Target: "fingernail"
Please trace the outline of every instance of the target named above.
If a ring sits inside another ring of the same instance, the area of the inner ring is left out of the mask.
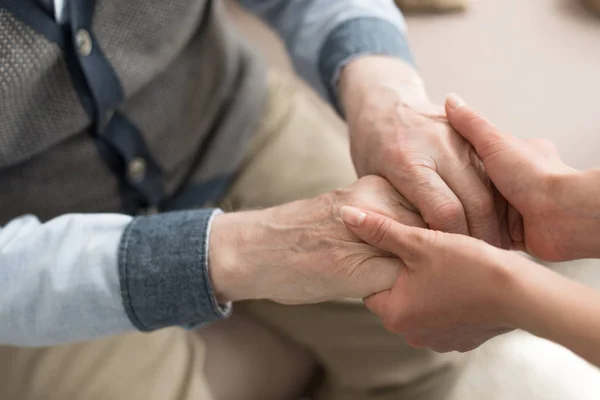
[[[452,109],[457,109],[465,105],[467,105],[466,104],[463,99],[456,94],[455,93],[451,93],[447,95],[446,100],[446,104]]]
[[[356,208],[348,206],[342,206],[340,210],[340,215],[343,221],[347,224],[351,226],[358,227],[363,223],[367,215],[367,214],[363,212]]]

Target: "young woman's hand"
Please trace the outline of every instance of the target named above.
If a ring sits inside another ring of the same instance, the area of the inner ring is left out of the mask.
[[[600,240],[600,204],[598,200],[600,190],[593,188],[600,186],[600,177],[598,171],[580,172],[564,164],[552,142],[542,139],[520,140],[500,130],[489,122],[480,114],[468,106],[456,95],[449,95],[446,104],[446,111],[448,119],[453,128],[472,145],[483,162],[487,173],[498,190],[509,203],[507,213],[509,232],[515,247],[528,252],[542,259],[553,261],[599,256]]]

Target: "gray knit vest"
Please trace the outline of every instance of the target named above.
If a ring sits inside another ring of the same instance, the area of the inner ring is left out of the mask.
[[[215,201],[222,193],[223,187],[239,168],[245,148],[263,108],[265,93],[264,69],[262,63],[240,39],[227,20],[219,0],[99,0],[94,4],[91,31],[122,86],[123,99],[114,111],[123,116],[141,134],[141,140],[156,164],[165,191],[160,205],[165,209],[200,207]],[[45,220],[64,213],[77,212],[123,212],[123,179],[143,181],[146,165],[143,157],[131,156],[117,173],[107,164],[91,131],[95,129],[93,117],[86,110],[72,72],[66,51],[25,20],[31,13],[21,16],[9,7],[5,9],[0,0],[0,225],[17,216],[30,213]],[[90,45],[81,34],[76,42],[84,56]],[[118,130],[113,129],[114,141],[122,140]]]

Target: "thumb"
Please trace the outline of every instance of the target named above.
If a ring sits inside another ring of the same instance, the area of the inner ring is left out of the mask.
[[[494,154],[504,150],[512,146],[512,136],[501,132],[497,127],[492,124],[479,113],[470,107],[456,94],[449,94],[446,99],[445,107],[448,120],[452,127],[471,144],[488,169],[486,161]]]
[[[393,299],[392,290],[386,290],[381,292],[373,294],[363,299],[365,305],[371,312],[375,314],[385,322],[386,322],[390,315],[394,314],[394,308],[397,309],[402,305],[393,305]]]
[[[350,206],[343,206],[340,211],[341,218],[349,229],[359,238],[365,242],[375,247],[393,254],[401,258],[406,263],[416,259],[421,255],[431,250],[428,244],[430,240],[429,230],[404,225],[382,215],[370,212],[366,212]]]

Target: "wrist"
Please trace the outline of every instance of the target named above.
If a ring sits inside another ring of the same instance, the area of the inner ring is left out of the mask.
[[[518,273],[519,266],[514,260],[520,256],[510,251],[499,249],[495,249],[496,255],[488,258],[490,264],[486,267],[492,269],[492,274],[490,274],[490,289],[488,292],[491,297],[492,309],[497,315],[499,319],[506,328],[515,329],[520,327],[523,311],[520,299],[522,295],[520,282],[521,278]]]
[[[582,249],[583,253],[583,257],[600,258],[600,169],[595,169],[584,171],[579,174],[581,182],[573,196],[583,200],[579,202],[580,212],[580,220],[582,224],[585,222],[585,228],[582,233],[583,239],[581,243],[584,248]]]
[[[566,297],[573,293],[572,282],[559,274],[517,253],[511,253],[514,257],[509,269],[511,285],[504,295],[507,313],[514,328],[521,329],[541,337],[548,338],[551,332],[556,328],[558,307],[565,302]]]
[[[580,171],[576,170],[570,175],[565,178],[564,186],[566,187],[563,193],[564,201],[570,208],[578,208],[581,214],[594,218],[600,217],[600,169],[590,169],[592,170]]]
[[[496,291],[501,311],[511,328],[530,331],[537,330],[536,314],[540,311],[536,309],[537,302],[531,301],[531,297],[536,298],[531,291],[536,290],[538,286],[535,282],[534,276],[537,269],[545,268],[535,263],[519,253],[511,252],[502,267],[504,271],[504,284],[501,291]]]
[[[241,212],[237,213],[224,213],[213,218],[209,239],[208,264],[210,276],[216,299],[221,303],[239,301],[253,298],[250,288],[254,278],[251,260],[245,259],[241,254],[241,249],[249,239],[255,236],[253,219],[250,215],[255,212]]]
[[[584,171],[572,170],[556,178],[551,195],[558,203],[555,216],[564,220],[564,246],[567,250],[566,259],[586,258],[590,257],[595,258],[600,257],[600,169],[595,169]]]
[[[423,81],[415,68],[408,63],[398,58],[378,55],[369,55],[352,60],[341,72],[339,83],[339,94],[340,102],[347,115],[351,115],[361,108],[361,104],[371,98],[375,99],[381,96],[388,97],[393,96],[397,104],[398,101],[408,104],[416,104],[429,102]]]

